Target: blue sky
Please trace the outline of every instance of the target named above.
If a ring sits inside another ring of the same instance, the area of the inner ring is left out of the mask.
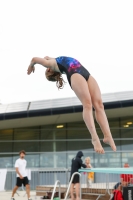
[[[109,1],[105,0],[23,0],[0,0],[0,56],[0,102],[3,104],[17,102],[32,101],[46,99],[61,98],[75,96],[74,92],[70,88],[67,82],[63,90],[58,91],[54,83],[47,81],[44,76],[45,70],[42,66],[36,65],[36,73],[29,76],[25,73],[32,57],[36,56],[41,57],[47,56],[56,57],[64,55],[74,57],[80,61],[84,67],[86,67],[99,84],[102,93],[108,93],[113,92],[133,90],[133,77],[132,79],[133,70],[133,1],[127,0],[113,0]],[[67,81],[66,77],[63,78]]]

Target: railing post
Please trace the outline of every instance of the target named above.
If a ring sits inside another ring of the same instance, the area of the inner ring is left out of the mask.
[[[55,183],[53,192],[52,193],[51,200],[53,200],[55,191],[56,191],[57,183],[59,186],[59,200],[61,198],[60,187],[60,181],[58,179]]]
[[[76,174],[80,176],[79,177],[80,179],[81,175],[79,172],[75,172],[75,174],[74,172],[72,176],[69,184],[68,187],[64,200],[66,200],[70,189],[71,184],[73,179]],[[81,188],[80,190],[80,197],[81,197]],[[80,198],[80,199],[81,199],[81,198]]]
[[[81,191],[81,173],[79,176],[80,188],[79,187],[80,191],[80,200],[81,200],[82,196]]]

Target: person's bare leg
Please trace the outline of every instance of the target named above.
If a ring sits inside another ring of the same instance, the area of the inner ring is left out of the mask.
[[[17,186],[15,186],[12,192],[12,197],[14,197],[14,195],[19,187]]]
[[[75,200],[74,193],[74,184],[72,182],[70,189],[71,200]]]
[[[26,191],[28,199],[30,198],[30,185],[28,184],[24,187],[26,187]]]
[[[75,186],[76,199],[76,200],[80,200],[80,183],[76,183]]]
[[[99,153],[104,153],[104,150],[101,145],[100,141],[96,132],[96,130],[93,117],[92,108],[91,96],[90,95],[88,86],[87,82],[81,75],[76,73],[77,74],[73,74],[71,78],[71,84],[72,88],[79,99],[82,103],[83,107],[83,118],[86,125],[91,135],[92,139],[92,143],[96,152]]]
[[[109,126],[109,124],[105,113],[104,108],[102,101],[101,94],[99,87],[95,79],[91,76],[90,76],[88,80],[88,85],[92,101],[92,103],[95,109],[95,116],[98,123],[103,133],[104,137],[103,142],[110,145],[113,150],[116,151],[116,147],[113,139],[111,133]]]

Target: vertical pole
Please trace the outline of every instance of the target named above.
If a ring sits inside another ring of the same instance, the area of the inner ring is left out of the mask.
[[[79,187],[80,191],[80,200],[82,199],[81,188],[81,173],[79,176],[80,188]]]
[[[56,157],[55,153],[56,151],[56,140],[55,142],[56,136],[55,137],[56,132],[54,130],[53,135],[53,149],[54,155],[53,153],[54,157],[54,168],[58,167],[57,166]]]

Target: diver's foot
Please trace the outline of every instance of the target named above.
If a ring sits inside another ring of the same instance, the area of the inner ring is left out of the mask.
[[[92,139],[92,143],[94,147],[95,152],[96,152],[100,154],[104,154],[105,153],[103,148],[100,142],[99,138],[95,138],[97,139]]]
[[[113,151],[116,151],[117,149],[113,139],[111,135],[109,136],[105,136],[103,140],[104,143],[110,145]]]

